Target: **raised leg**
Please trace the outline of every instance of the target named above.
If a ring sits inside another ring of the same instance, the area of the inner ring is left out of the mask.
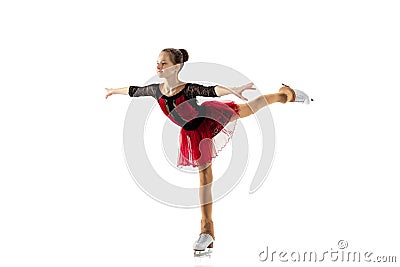
[[[262,108],[270,104],[277,103],[277,102],[284,103],[290,102],[294,100],[294,92],[291,88],[287,86],[282,86],[284,87],[280,88],[279,93],[264,95],[257,97],[256,99],[252,100],[247,103],[243,104],[238,104],[239,108],[239,117],[242,118],[246,117],[255,113]]]

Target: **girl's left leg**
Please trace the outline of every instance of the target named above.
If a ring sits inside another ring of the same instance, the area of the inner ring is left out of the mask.
[[[212,218],[212,197],[211,184],[213,180],[212,167],[210,162],[208,167],[199,169],[200,183],[200,190],[199,194],[201,207],[202,216],[201,223],[201,233],[207,233],[211,235],[215,240],[214,234],[214,230]],[[212,248],[212,243],[211,246]]]
[[[238,104],[239,108],[239,117],[242,118],[246,117],[255,113],[262,108],[270,104],[277,103],[277,102],[282,103],[292,102],[294,100],[295,94],[294,96],[294,91],[289,87],[287,86],[283,86],[285,87],[280,88],[279,93],[264,95],[260,96],[256,98],[255,99],[243,104]],[[232,118],[235,119],[237,118]]]

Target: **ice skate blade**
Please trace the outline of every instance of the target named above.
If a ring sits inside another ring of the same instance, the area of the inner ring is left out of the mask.
[[[212,251],[212,249],[208,248],[204,250],[194,250],[194,257],[211,257]]]

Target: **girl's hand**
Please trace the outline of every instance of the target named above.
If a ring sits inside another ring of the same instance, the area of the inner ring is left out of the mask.
[[[255,85],[252,83],[250,83],[239,87],[231,88],[229,88],[229,89],[232,93],[233,94],[242,99],[247,101],[249,100],[242,95],[243,91],[248,90],[256,90],[256,88],[252,87]]]
[[[106,92],[106,96],[105,97],[106,99],[113,94],[113,89],[109,88],[105,88]]]

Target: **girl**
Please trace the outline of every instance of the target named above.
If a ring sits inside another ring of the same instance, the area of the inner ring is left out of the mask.
[[[183,49],[165,48],[159,55],[157,62],[157,75],[163,79],[163,83],[147,85],[143,87],[132,86],[114,89],[106,88],[106,99],[113,94],[124,94],[132,97],[151,96],[155,98],[165,115],[181,128],[179,140],[180,144],[180,150],[177,166],[192,166],[198,168],[200,179],[200,201],[202,214],[200,236],[193,246],[194,251],[203,251],[207,248],[212,248],[215,239],[212,215],[212,198],[211,187],[206,185],[211,184],[213,180],[212,167],[211,161],[226,144],[232,136],[234,127],[230,127],[237,119],[247,117],[269,104],[276,103],[298,102],[309,104],[309,98],[304,92],[292,89],[288,86],[284,85],[280,88],[278,93],[260,96],[253,100],[243,104],[237,104],[232,101],[227,102],[217,101],[206,101],[199,105],[196,100],[196,96],[211,97],[217,97],[229,94],[233,94],[242,99],[247,100],[242,94],[244,90],[255,90],[252,83],[234,88],[228,88],[221,86],[208,86],[180,81],[178,77],[180,71],[189,57],[187,51]]]

